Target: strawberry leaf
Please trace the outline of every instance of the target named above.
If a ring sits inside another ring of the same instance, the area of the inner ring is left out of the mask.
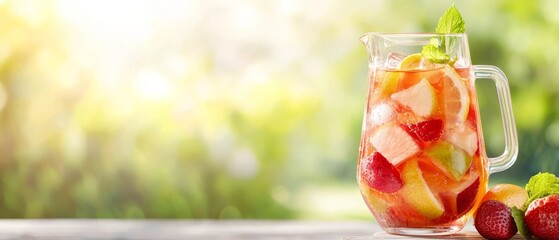
[[[524,220],[525,212],[522,210],[516,207],[512,207],[511,212],[516,225],[518,230],[522,236],[526,239],[531,239],[532,234],[528,228]]]

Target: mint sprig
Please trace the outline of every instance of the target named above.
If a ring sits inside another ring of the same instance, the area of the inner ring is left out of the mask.
[[[450,60],[449,55],[442,51],[440,47],[440,46],[430,44],[423,47],[422,52],[422,56],[426,58],[431,62],[434,63],[445,64],[449,62],[450,62]]]
[[[443,14],[443,15],[439,20],[438,25],[436,29],[436,33],[464,33],[465,31],[465,23],[460,13],[453,3],[453,5]]]
[[[440,34],[459,33],[465,33],[465,23],[460,13],[454,4],[443,14],[443,15],[439,20],[438,24],[436,28],[436,33]],[[446,52],[449,43],[443,38],[434,38],[430,40],[430,44],[423,47],[422,52],[422,56],[426,58],[430,61],[434,63],[445,64],[449,63],[452,64],[456,59],[450,59],[449,55]]]
[[[524,212],[528,208],[529,204],[535,200],[541,198],[551,195],[555,194],[559,194],[559,179],[554,174],[548,173],[539,173],[530,178],[529,182],[526,184],[525,188],[528,194],[528,200],[523,207]]]

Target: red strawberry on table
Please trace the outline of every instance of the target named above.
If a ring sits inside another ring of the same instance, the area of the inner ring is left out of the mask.
[[[474,221],[474,225],[478,232],[484,237],[488,239],[501,240],[507,240],[513,237],[517,232],[517,227],[515,223],[511,213],[511,209],[503,203],[495,200],[490,200],[481,204],[477,211]]]
[[[531,203],[528,208],[525,214],[525,221],[527,226],[530,230],[534,236],[541,240],[559,239],[559,194],[555,194],[542,198],[536,200]]]
[[[367,183],[371,187],[379,191],[387,193],[392,193],[397,191],[402,188],[403,184],[400,175],[399,171],[382,155],[378,152],[375,152],[373,155],[363,159],[360,166],[361,176]]]
[[[402,127],[407,130],[407,132],[411,135],[416,139],[425,142],[434,141],[438,140],[441,136],[444,128],[444,124],[443,120],[439,119],[434,119],[430,120],[424,121],[417,123],[407,124]]]

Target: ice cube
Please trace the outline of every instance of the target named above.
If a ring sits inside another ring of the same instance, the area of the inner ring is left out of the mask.
[[[465,60],[463,58],[459,58],[455,61],[454,66],[456,68],[461,68],[468,67],[469,63],[468,65]]]
[[[386,103],[381,103],[373,107],[370,113],[370,120],[375,126],[381,125],[394,119],[395,117],[395,112],[393,107]]]
[[[444,136],[445,139],[456,147],[457,147],[465,151],[469,156],[473,157],[475,153],[478,149],[478,138],[476,130],[470,127],[466,126],[460,126],[455,128],[447,130]]]
[[[427,59],[423,57],[418,53],[412,54],[408,56],[400,53],[394,52],[389,53],[385,62],[385,68],[390,69],[397,69],[402,68],[402,61],[405,61],[404,66],[405,70],[432,70],[438,68],[438,66]]]
[[[422,57],[419,64],[418,69],[423,70],[432,70],[438,68],[437,64],[435,64],[430,61],[424,57]]]
[[[388,69],[395,69],[399,68],[399,65],[402,60],[406,57],[406,55],[401,53],[396,52],[392,52],[390,53],[389,53],[385,62],[384,67]]]

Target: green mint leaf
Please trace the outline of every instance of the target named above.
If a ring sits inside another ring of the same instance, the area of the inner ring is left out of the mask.
[[[532,235],[526,224],[524,220],[525,213],[523,210],[519,209],[516,207],[512,207],[511,212],[514,220],[516,224],[518,230],[522,236],[526,239],[530,239]]]
[[[439,20],[436,30],[436,33],[442,34],[455,33],[465,33],[465,24],[463,19],[460,13],[457,9],[454,4],[443,14],[443,15]],[[455,58],[452,62],[449,56],[446,52],[448,43],[445,43],[445,38],[434,38],[430,40],[430,44],[423,47],[422,56],[426,58],[430,61],[434,63],[445,64],[454,64]]]
[[[443,15],[439,20],[436,30],[436,33],[464,33],[465,31],[465,23],[460,13],[453,3],[453,5],[443,14]]]
[[[423,47],[422,52],[422,56],[426,58],[430,61],[434,63],[438,63],[443,64],[448,63],[450,60],[449,56],[445,53],[439,48],[433,45],[427,45]]]
[[[539,173],[530,178],[530,179],[525,188],[526,188],[529,197],[535,196],[541,192],[542,192],[546,191],[549,186],[559,182],[559,180],[554,174],[548,173]]]
[[[442,40],[438,38],[434,38],[430,39],[430,40],[429,44],[437,48],[441,47],[443,40]]]
[[[555,194],[559,194],[559,179],[554,174],[548,173],[538,173],[532,177],[526,185],[525,188],[528,194],[528,200],[523,207],[523,211],[527,209],[530,203],[537,199],[545,197],[551,195]]]

